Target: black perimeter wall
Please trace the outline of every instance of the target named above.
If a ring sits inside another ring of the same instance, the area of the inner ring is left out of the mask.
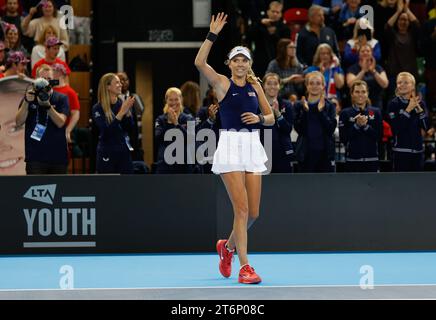
[[[188,253],[213,252],[216,240],[228,236],[232,225],[232,210],[224,186],[218,176],[176,176],[88,176],[60,177],[0,177],[1,194],[0,254],[91,253]],[[272,175],[264,178],[260,219],[249,232],[249,251],[254,252],[319,252],[348,251],[419,251],[436,250],[436,215],[434,203],[434,185],[436,173],[398,174]],[[43,243],[48,246],[58,243],[74,246],[83,242],[95,245],[83,248],[24,248],[24,244]],[[95,201],[91,203],[69,203],[65,197],[94,197]],[[45,191],[47,185],[56,185],[55,192],[50,195]],[[48,203],[25,198],[25,193],[34,199],[43,197]],[[94,218],[90,218],[90,211],[94,209]],[[31,223],[26,222],[26,212]]]

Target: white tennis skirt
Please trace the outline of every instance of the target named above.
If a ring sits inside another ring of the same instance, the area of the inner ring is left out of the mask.
[[[263,146],[260,141],[259,132],[248,132],[222,131],[220,137],[217,149],[214,155],[212,171],[216,175],[233,172],[263,173],[267,171],[265,164],[268,160],[266,153]]]

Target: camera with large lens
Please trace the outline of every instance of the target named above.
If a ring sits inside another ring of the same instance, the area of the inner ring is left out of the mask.
[[[53,87],[59,85],[59,80],[47,80],[43,78],[37,78],[32,85],[33,89],[32,91],[28,92],[29,93],[34,96],[34,100],[32,101],[27,101],[27,98],[26,101],[29,102],[35,102],[33,103],[40,102],[44,104],[44,105],[50,100],[52,93],[52,91]]]

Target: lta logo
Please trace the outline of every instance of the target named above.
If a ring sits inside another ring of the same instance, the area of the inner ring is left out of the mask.
[[[96,196],[64,196],[56,198],[57,185],[40,185],[30,187],[24,194],[24,198],[32,201],[33,205],[30,207],[22,209],[27,232],[27,241],[23,243],[23,248],[91,248],[96,247],[95,237],[96,235]]]
[[[49,185],[45,186],[36,186],[32,187],[25,193],[24,198],[28,199],[33,200],[47,204],[53,205],[53,202],[56,190],[56,185]]]

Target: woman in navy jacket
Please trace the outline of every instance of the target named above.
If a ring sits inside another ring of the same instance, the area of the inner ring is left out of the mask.
[[[301,172],[333,172],[335,168],[335,151],[334,132],[337,125],[335,105],[325,98],[325,78],[320,72],[316,71],[307,74],[305,80],[308,93],[308,100],[304,96],[301,101],[297,102],[294,107],[295,113],[295,128],[298,134],[296,149],[296,157],[299,164],[299,168]]]
[[[122,85],[119,78],[114,74],[110,73],[103,76],[100,81],[98,91],[98,103],[92,108],[92,118],[99,130],[99,139],[97,149],[97,156],[96,165],[97,173],[104,174],[133,174],[133,166],[130,153],[133,149],[130,143],[128,133],[132,127],[134,120],[130,111],[135,101],[133,97],[128,98],[124,103],[119,97],[121,95]]]
[[[396,97],[388,103],[388,113],[394,137],[393,154],[393,170],[399,172],[405,172],[422,171],[424,168],[424,152],[422,131],[427,132],[429,128],[429,123],[425,103],[417,96],[415,87],[416,83],[413,75],[407,72],[401,72],[397,78],[397,82]]]
[[[379,164],[378,145],[382,137],[382,116],[380,110],[371,106],[368,97],[369,93],[368,86],[363,80],[357,80],[352,85],[350,90],[352,106],[341,110],[339,125],[340,139],[346,149],[346,170],[349,172],[379,172]]]
[[[291,103],[289,101],[279,98],[280,82],[280,78],[278,74],[272,73],[267,73],[263,79],[263,87],[268,101],[274,114],[276,121],[274,127],[263,127],[262,133],[264,145],[268,149],[269,138],[265,139],[265,134],[266,130],[271,129],[271,134],[272,142],[271,146],[272,150],[272,164],[271,173],[292,173],[292,157],[294,153],[290,135],[293,127],[293,119]]]
[[[192,134],[195,134],[195,119],[189,114],[183,112],[184,108],[181,89],[176,88],[169,88],[165,95],[166,104],[162,114],[156,119],[155,126],[155,143],[158,149],[157,155],[156,174],[176,174],[193,173],[195,165],[195,141],[188,139],[188,134],[191,130],[188,130],[188,121],[192,125]],[[181,136],[177,136],[178,142],[173,139],[170,141],[165,141],[165,134],[172,129],[180,130]],[[170,145],[174,146],[176,154],[172,153],[171,158],[164,154]],[[183,159],[176,153],[183,151]],[[173,157],[177,160],[172,164]],[[189,141],[193,142],[190,145]]]

